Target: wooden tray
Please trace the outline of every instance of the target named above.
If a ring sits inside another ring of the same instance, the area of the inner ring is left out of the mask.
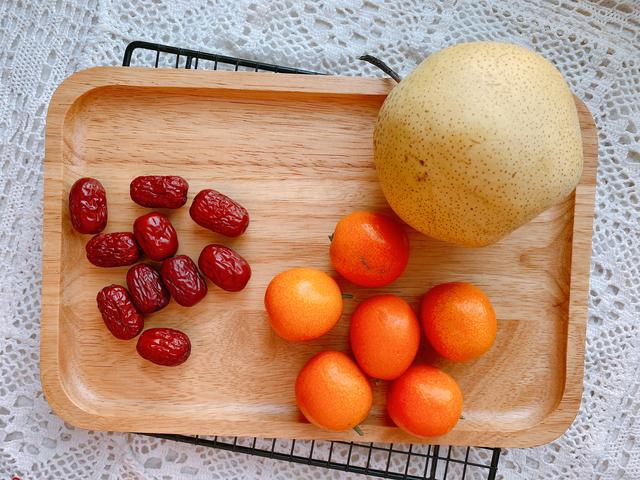
[[[495,245],[480,249],[458,248],[409,231],[412,248],[408,269],[397,283],[385,289],[361,289],[342,281],[343,289],[353,294],[337,327],[320,340],[305,344],[285,343],[268,328],[262,296],[270,279],[280,271],[300,265],[330,271],[328,236],[341,216],[358,209],[388,210],[372,162],[372,131],[378,110],[394,83],[384,79],[251,73],[108,68],[97,68],[77,73],[63,83],[53,96],[47,117],[41,361],[42,388],[53,409],[67,422],[86,429],[143,432],[228,435],[521,447],[548,442],[562,434],[576,414],[581,399],[589,266],[597,155],[597,137],[592,117],[582,102],[577,101],[584,138],[585,171],[575,193]],[[498,339],[489,353],[473,363],[451,365],[436,358],[424,346],[420,358],[441,365],[459,381],[465,396],[464,418],[448,436],[419,440],[395,428],[384,412],[386,383],[376,383],[374,406],[362,429],[365,434],[324,432],[306,422],[295,406],[293,385],[298,370],[313,354],[326,349],[348,350],[348,321],[357,301],[382,292],[398,293],[416,307],[420,295],[435,284],[455,280],[470,281],[482,286],[494,303],[499,321]],[[103,269],[91,266],[83,254],[88,237],[72,231],[67,211],[68,188],[82,175],[101,179],[109,195],[109,231],[131,230],[134,218],[149,211],[131,202],[128,192],[130,180],[140,174],[180,174],[190,182],[189,202],[201,188],[216,187],[247,206],[253,220],[246,234],[234,240],[219,237],[190,221],[187,207],[168,213],[179,233],[180,252],[196,258],[205,244],[218,241],[234,247],[250,261],[254,274],[246,290],[231,295],[211,286],[207,298],[192,309],[172,304],[147,318],[146,327],[177,327],[189,334],[194,344],[190,361],[177,368],[161,368],[140,359],[135,352],[135,341],[116,341],[104,326],[94,301],[98,290],[109,283],[124,283],[126,268]]]

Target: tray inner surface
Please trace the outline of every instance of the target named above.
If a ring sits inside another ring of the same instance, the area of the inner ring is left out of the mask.
[[[337,327],[322,339],[305,344],[287,343],[269,329],[263,307],[263,293],[270,279],[282,270],[303,265],[334,273],[328,259],[329,234],[342,215],[361,209],[388,211],[372,163],[372,129],[384,96],[244,91],[225,89],[111,87],[94,88],[76,101],[64,120],[63,199],[74,181],[83,176],[97,177],[107,187],[109,207],[108,231],[131,230],[134,218],[150,210],[134,205],[128,193],[130,179],[142,174],[179,174],[190,182],[189,203],[180,210],[167,212],[179,233],[180,253],[196,257],[207,243],[223,243],[236,249],[250,262],[254,275],[245,291],[227,294],[209,283],[209,295],[192,309],[172,303],[162,311],[147,317],[146,327],[176,327],[188,333],[193,344],[191,360],[177,368],[160,368],[144,361],[135,353],[135,341],[116,341],[104,327],[94,300],[99,289],[110,283],[123,284],[127,268],[103,269],[91,266],[83,255],[87,237],[72,231],[65,202],[62,207],[62,262],[59,366],[65,390],[74,403],[87,412],[109,417],[155,414],[176,416],[192,411],[207,421],[250,420],[304,423],[295,405],[293,386],[298,369],[314,354],[325,349],[348,350],[349,317],[358,301],[378,293],[398,293],[417,309],[419,297],[434,284],[457,280],[474,282],[485,290],[494,303],[499,321],[497,341],[489,353],[475,362],[459,365],[442,362],[424,344],[419,357],[442,366],[459,381],[465,396],[464,418],[458,428],[479,431],[513,431],[533,426],[552,412],[562,397],[564,384],[574,196],[560,203],[497,244],[483,249],[459,248],[427,238],[409,229],[412,250],[409,265],[401,279],[384,289],[361,289],[339,279],[344,291],[354,294],[357,300],[345,300],[345,312]],[[193,196],[202,188],[216,188],[248,207],[252,221],[246,234],[232,241],[196,226],[187,213]],[[384,411],[386,383],[375,384],[375,405],[365,425],[392,426]]]

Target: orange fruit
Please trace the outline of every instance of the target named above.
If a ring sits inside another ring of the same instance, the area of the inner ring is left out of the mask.
[[[409,254],[409,242],[407,234],[399,223],[384,214],[362,211],[353,213],[340,220],[335,229],[330,246],[330,256],[333,266],[340,275],[354,284],[367,287],[380,287],[391,283],[401,275],[407,265]]]
[[[426,293],[422,300],[420,313],[422,325],[427,338],[435,350],[444,358],[454,361],[466,361],[477,357],[488,351],[496,338],[497,324],[495,312],[491,303],[485,294],[478,288],[468,283],[455,282],[443,284],[434,287]]]
[[[411,364],[415,357],[419,347],[420,339],[420,326],[416,316],[410,306],[402,299],[394,295],[378,295],[370,298],[360,303],[352,315],[350,331],[350,342],[352,351],[361,369],[371,377],[386,380],[392,380],[400,376]]]
[[[462,393],[456,381],[449,375],[440,369],[426,365],[416,365],[411,367],[401,376],[392,383],[389,390],[387,402],[387,410],[394,423],[403,430],[410,434],[421,437],[443,435],[453,429],[460,417],[462,410],[463,398]]]
[[[273,278],[267,288],[264,300],[270,323],[278,335],[287,340],[294,341],[304,341],[317,338],[325,334],[338,322],[343,310],[343,302],[341,290],[336,282],[327,274],[318,270],[307,268],[296,268],[281,273]]]
[[[366,418],[372,406],[373,397],[371,385],[365,376],[354,362],[345,353],[334,351],[324,351],[311,358],[300,371],[296,380],[295,389],[296,400],[300,410],[309,421],[320,428],[336,431],[341,431],[354,428]]]

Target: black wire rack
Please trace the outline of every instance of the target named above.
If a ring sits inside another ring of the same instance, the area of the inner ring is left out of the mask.
[[[302,464],[383,478],[407,480],[473,480],[480,479],[495,480],[500,454],[500,448],[470,447],[458,447],[417,444],[413,445],[368,443],[333,441],[309,441],[239,437],[212,437],[165,434],[143,434],[148,436],[190,444],[196,446],[213,448]],[[141,41],[134,41],[129,44],[124,53],[123,66],[139,66],[216,70],[255,71],[296,74],[320,74],[316,72],[176,47]]]

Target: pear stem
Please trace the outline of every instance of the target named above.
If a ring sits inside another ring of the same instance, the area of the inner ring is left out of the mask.
[[[368,54],[366,54],[358,58],[361,60],[368,62],[380,69],[398,83],[403,79],[390,67],[384,62],[378,58]]]

